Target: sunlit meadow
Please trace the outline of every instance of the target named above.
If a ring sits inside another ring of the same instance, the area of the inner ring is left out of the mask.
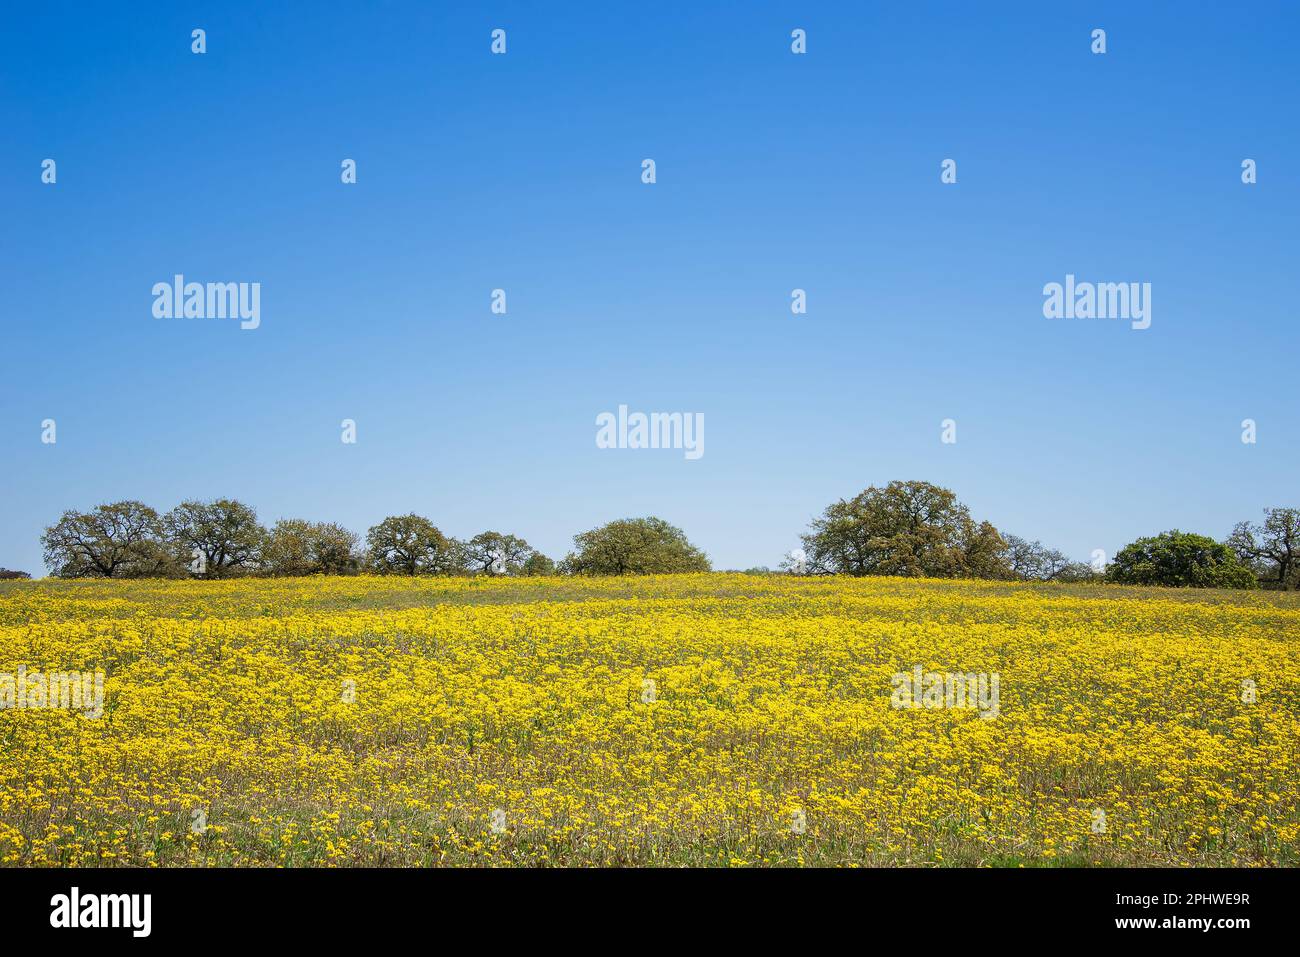
[[[104,671],[103,717],[33,708],[0,710],[0,860],[9,865],[861,865],[1275,865],[1300,863],[1300,601],[1295,594],[1127,589],[964,582],[706,574],[625,579],[407,579],[370,577],[199,582],[47,581],[0,583],[0,671]],[[1000,713],[990,720],[970,710],[892,708],[891,676],[915,668],[1000,676]]]

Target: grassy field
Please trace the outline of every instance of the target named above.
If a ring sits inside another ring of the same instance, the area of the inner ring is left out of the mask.
[[[1300,596],[887,579],[836,580],[713,574],[612,580],[343,578],[220,582],[0,582],[0,673],[104,672],[102,716],[36,706],[0,710],[0,860],[9,865],[1159,865],[1296,865],[1300,854]],[[897,676],[916,670],[996,678],[997,707],[898,707]]]

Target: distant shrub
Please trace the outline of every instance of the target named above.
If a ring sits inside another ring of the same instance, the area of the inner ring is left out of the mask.
[[[464,571],[464,549],[457,541],[446,536],[426,518],[413,514],[390,516],[369,530],[366,540],[366,560],[369,570],[379,574],[421,575],[442,574],[453,574]]]
[[[575,551],[566,557],[561,567],[564,572],[579,575],[655,574],[711,571],[711,566],[705,554],[688,541],[683,531],[660,518],[648,517],[618,520],[574,537]]]
[[[320,523],[297,519],[282,519],[276,523],[267,536],[262,553],[261,569],[267,574],[283,576],[334,575],[354,574],[359,570],[362,559],[356,534],[334,523]]]
[[[808,569],[815,573],[1006,579],[1014,577],[1004,557],[1007,544],[990,522],[975,522],[964,504],[950,490],[921,481],[894,481],[884,488],[870,487],[853,498],[830,504],[802,538]]]
[[[1172,530],[1156,536],[1139,539],[1120,551],[1107,571],[1109,580],[1123,584],[1216,588],[1253,588],[1258,586],[1254,572],[1240,562],[1233,549],[1206,536]]]

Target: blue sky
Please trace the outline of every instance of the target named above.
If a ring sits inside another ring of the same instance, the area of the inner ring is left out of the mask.
[[[680,526],[722,567],[774,566],[825,504],[892,479],[925,479],[953,488],[978,517],[1081,558],[1174,526],[1218,536],[1270,505],[1300,505],[1295,386],[1300,70],[1291,44],[1300,16],[1292,4],[757,4],[620,3],[23,5],[0,35],[0,216],[5,334],[0,360],[0,446],[5,450],[0,565],[42,573],[38,535],[63,509],[137,497],[163,511],[185,498],[240,497],[268,523],[285,516],[339,521],[361,533],[386,515],[415,510],[458,537],[490,528],[515,533],[558,558],[576,533],[616,517],[657,514]],[[261,282],[261,326],[153,318],[151,287],[179,272],[191,280]],[[1070,273],[1082,280],[1152,283],[1152,324],[1043,318],[1043,286]],[[705,452],[597,449],[595,417],[618,408],[704,413]],[[791,289],[807,290],[808,314],[790,314]],[[507,290],[508,315],[488,311],[493,288]],[[807,30],[808,54],[790,53],[791,29]],[[492,29],[507,30],[507,55],[490,54]],[[1258,162],[1258,184],[1241,184],[1242,159]],[[340,183],[342,159],[357,160],[358,183]],[[943,159],[958,161],[958,183],[939,182]],[[1240,421],[1257,420],[1258,443],[1242,444]],[[957,444],[940,442],[942,419],[957,420]],[[191,29],[207,30],[207,53],[191,53]],[[42,159],[57,160],[57,184],[41,183]],[[357,444],[340,442],[342,419],[357,421]],[[57,444],[41,444],[43,419],[57,420]],[[1107,53],[1089,51],[1095,27],[1107,30]],[[657,183],[640,182],[645,157],[657,161]]]

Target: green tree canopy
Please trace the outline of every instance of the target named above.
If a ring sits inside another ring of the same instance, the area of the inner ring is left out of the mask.
[[[528,561],[537,552],[524,540],[516,536],[492,531],[486,531],[475,536],[466,543],[464,549],[465,562],[469,570],[474,573],[519,575],[525,574],[524,569]]]
[[[188,564],[193,574],[205,578],[224,578],[256,570],[261,562],[261,555],[266,539],[266,530],[258,523],[256,512],[249,506],[235,500],[222,498],[209,502],[185,501],[167,513],[163,520],[166,537],[179,561]]]
[[[588,575],[652,574],[709,571],[711,566],[707,556],[688,541],[682,530],[657,517],[617,520],[574,537],[575,551],[569,554],[563,562],[563,570],[571,574]]]
[[[1108,580],[1124,584],[1155,585],[1175,587],[1256,588],[1257,582],[1251,569],[1242,564],[1229,546],[1206,536],[1172,530],[1152,537],[1142,538],[1124,547],[1107,570]]]
[[[46,564],[55,575],[62,577],[101,577],[112,578],[175,575],[175,566],[163,543],[163,527],[156,510],[138,501],[128,500],[99,506],[89,512],[65,511],[58,522],[46,529],[41,539]]]
[[[390,516],[369,530],[367,536],[367,564],[375,573],[412,575],[429,574],[451,574],[464,569],[462,550],[458,542],[446,536],[426,518],[413,514]]]
[[[1300,586],[1300,509],[1290,508],[1265,509],[1265,519],[1262,524],[1238,523],[1227,542],[1243,563],[1255,569],[1258,575],[1273,587],[1286,589]]]
[[[263,570],[274,575],[334,575],[354,573],[359,569],[358,538],[356,534],[334,523],[316,523],[298,519],[284,519],[278,521],[268,536],[263,553]]]
[[[810,532],[801,537],[811,571],[860,575],[1008,578],[1012,574],[1005,561],[1006,542],[989,522],[975,522],[953,492],[923,481],[894,481],[884,488],[870,487],[851,499],[833,503],[811,525]]]
[[[521,566],[521,574],[528,577],[543,576],[551,576],[557,574],[557,566],[553,560],[539,551],[533,551]]]

